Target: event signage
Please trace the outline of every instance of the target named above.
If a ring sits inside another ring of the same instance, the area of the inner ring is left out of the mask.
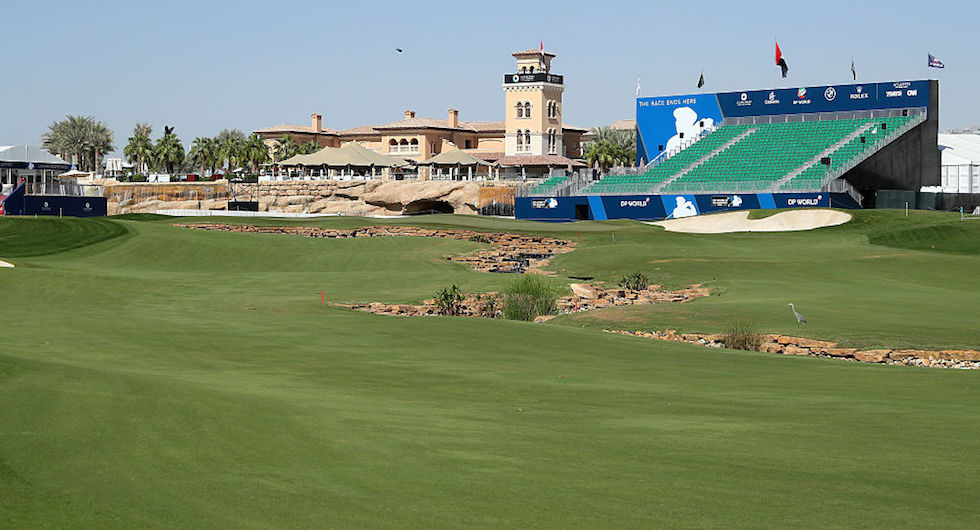
[[[656,220],[671,219],[728,211],[756,209],[827,207],[854,208],[861,207],[846,193],[815,192],[811,193],[751,193],[702,195],[698,194],[581,196],[555,198],[519,197],[515,200],[515,214],[517,218],[544,221],[555,221],[625,219]],[[542,207],[541,204],[553,204],[553,207]]]
[[[556,84],[563,84],[563,76],[544,72],[540,72],[536,73],[526,73],[504,74],[504,84],[508,84],[534,82],[544,82]]]
[[[637,145],[637,160],[646,163],[662,154],[685,146],[729,118],[835,112],[845,112],[929,107],[930,85],[928,80],[874,83],[830,85],[702,94],[641,98],[636,99]]]

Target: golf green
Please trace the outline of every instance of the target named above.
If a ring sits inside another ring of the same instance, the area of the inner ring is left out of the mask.
[[[980,447],[980,380],[976,371],[899,367],[706,348],[609,334],[600,328],[722,331],[737,317],[749,320],[761,331],[790,333],[863,346],[961,348],[979,347],[980,225],[943,213],[862,211],[844,226],[799,233],[687,235],[633,222],[546,224],[474,217],[436,216],[397,220],[333,219],[314,222],[327,228],[386,223],[546,234],[578,241],[577,250],[551,260],[555,283],[586,275],[612,285],[624,274],[641,271],[668,287],[703,282],[714,295],[687,303],[626,307],[559,317],[546,324],[444,317],[384,317],[320,304],[321,290],[330,302],[417,302],[454,283],[469,292],[503,289],[514,276],[482,273],[442,258],[487,247],[481,243],[426,238],[314,239],[295,236],[198,231],[172,227],[175,222],[244,222],[230,219],[0,219],[0,257],[17,265],[0,271],[0,523],[4,528],[281,527],[457,528],[462,527],[974,527],[980,524],[976,480]],[[789,301],[811,321],[798,329]]]

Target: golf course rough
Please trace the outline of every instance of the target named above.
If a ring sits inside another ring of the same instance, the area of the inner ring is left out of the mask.
[[[676,329],[680,333],[722,333],[736,315],[753,322],[759,331],[833,341],[846,348],[975,349],[979,341],[976,293],[980,291],[980,224],[961,223],[957,214],[857,210],[848,224],[808,232],[683,234],[626,221],[548,225],[502,219],[444,216],[413,218],[409,224],[426,228],[515,233],[571,240],[577,249],[550,259],[551,282],[590,276],[608,286],[637,271],[669,290],[704,281],[713,294],[682,304],[634,305],[560,316],[545,324],[470,318],[390,318],[329,306],[375,299],[416,305],[452,283],[469,292],[501,291],[514,275],[487,274],[443,258],[488,247],[475,241],[410,237],[326,239],[188,230],[152,218],[69,220],[77,240],[41,224],[54,220],[0,219],[0,256],[19,265],[0,274],[0,321],[7,323],[0,355],[0,520],[4,528],[367,527],[379,528],[547,527],[976,527],[980,522],[976,484],[980,446],[980,383],[974,370],[934,370],[728,350],[603,333],[602,329]],[[401,224],[361,219],[317,221],[322,229]],[[786,304],[792,302],[810,321],[800,329]],[[290,220],[254,220],[275,226],[297,226]]]

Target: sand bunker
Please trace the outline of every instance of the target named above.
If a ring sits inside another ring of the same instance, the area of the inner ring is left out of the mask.
[[[762,219],[748,219],[749,211],[742,211],[696,216],[650,223],[674,232],[710,234],[740,232],[773,232],[810,230],[823,227],[835,226],[848,222],[852,217],[848,213],[827,209],[806,209],[782,212]]]
[[[1,260],[0,261],[0,267],[13,268],[14,268],[14,265],[8,262]]]

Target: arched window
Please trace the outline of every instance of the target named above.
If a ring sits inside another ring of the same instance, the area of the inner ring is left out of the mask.
[[[516,117],[518,118],[522,118],[524,117],[523,106],[521,102],[517,102],[515,106],[516,110]]]
[[[524,101],[524,117],[526,118],[530,118],[531,116],[531,103],[526,101],[525,103]]]
[[[398,143],[395,139],[391,139],[389,142],[389,152],[398,152]]]
[[[517,150],[521,152],[523,145],[523,134],[521,130],[517,130],[516,136],[517,146]]]
[[[522,67],[521,69],[521,73],[526,73],[527,70],[526,67]]]
[[[530,150],[531,140],[530,135],[530,131],[525,129],[524,133],[525,145],[526,150]]]
[[[529,69],[529,73],[534,73],[534,66],[530,66]]]
[[[410,151],[414,152],[418,152],[419,148],[419,143],[418,139],[412,139],[410,142]]]

